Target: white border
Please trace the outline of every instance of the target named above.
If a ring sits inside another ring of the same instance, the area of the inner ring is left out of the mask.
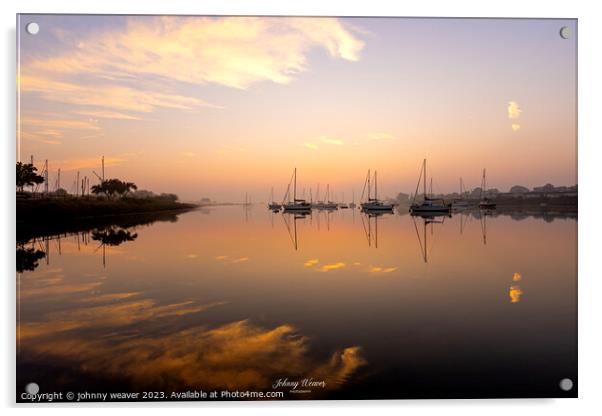
[[[4,47],[2,71],[3,98],[0,102],[4,137],[1,150],[2,168],[0,177],[2,233],[0,256],[3,289],[2,340],[0,390],[3,405],[14,408],[14,382],[15,378],[14,355],[15,314],[14,223],[15,102],[15,13],[219,14],[393,16],[476,17],[551,17],[579,19],[579,183],[580,191],[579,230],[579,399],[551,400],[480,400],[321,402],[237,403],[193,403],[144,405],[144,413],[163,414],[169,410],[206,413],[220,409],[228,413],[243,412],[253,414],[277,413],[296,414],[331,412],[340,409],[353,414],[364,414],[371,411],[382,413],[417,412],[428,415],[446,413],[468,415],[501,415],[530,413],[551,415],[586,414],[601,408],[599,399],[601,339],[599,322],[602,291],[602,276],[598,254],[602,232],[598,219],[601,202],[599,196],[602,134],[600,126],[600,76],[602,70],[599,41],[602,37],[602,22],[594,1],[550,1],[529,3],[524,0],[488,1],[453,0],[396,2],[383,0],[222,0],[200,1],[172,0],[168,1],[152,0],[135,1],[105,0],[94,3],[77,0],[23,0],[2,2],[1,21]],[[44,406],[43,412],[53,414],[84,410],[103,415],[109,406],[84,405],[79,407],[62,405]],[[110,404],[111,412],[129,411],[135,404]],[[36,410],[28,406],[20,406],[27,412]]]

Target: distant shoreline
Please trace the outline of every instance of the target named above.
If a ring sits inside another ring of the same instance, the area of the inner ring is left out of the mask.
[[[181,210],[190,210],[198,207],[199,205],[155,198],[128,198],[112,199],[83,197],[77,198],[71,197],[39,198],[16,198],[16,216],[17,224],[30,223],[45,223],[56,221],[65,222],[65,221],[111,217],[134,214]]]

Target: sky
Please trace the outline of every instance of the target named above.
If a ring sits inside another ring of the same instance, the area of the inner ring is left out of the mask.
[[[61,168],[61,186],[72,193],[77,173],[98,182],[92,171],[100,174],[100,158],[105,157],[105,176],[135,182],[140,189],[177,193],[184,201],[207,197],[220,201],[242,201],[247,193],[252,201],[268,201],[273,186],[276,201],[281,199],[296,166],[299,192],[315,192],[319,182],[322,195],[328,183],[336,199],[359,200],[367,170],[378,171],[379,198],[415,190],[422,162],[426,157],[435,192],[458,192],[460,176],[467,188],[479,187],[483,168],[487,168],[488,186],[507,191],[511,186],[572,185],[577,184],[576,147],[576,20],[548,19],[460,19],[138,16],[20,15],[18,26],[18,159],[34,162],[39,169],[48,159],[51,190]],[[31,36],[24,29],[29,22],[39,23],[40,33]],[[564,25],[574,34],[565,40],[558,33]]]

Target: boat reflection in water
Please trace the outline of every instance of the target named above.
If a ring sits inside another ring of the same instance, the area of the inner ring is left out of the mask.
[[[412,214],[412,219],[420,247],[422,257],[424,262],[427,263],[428,262],[429,244],[427,236],[427,228],[430,224],[430,233],[432,237],[434,233],[433,228],[435,224],[443,224],[446,216],[451,217],[451,216],[444,213],[438,213],[434,212],[427,214],[426,213],[420,214]],[[420,218],[422,225],[422,236],[421,236],[417,222],[417,218]]]
[[[288,213],[286,209],[282,214],[282,218],[287,229],[290,238],[292,243],[295,250],[298,250],[298,242],[297,225],[297,221],[301,220],[305,220],[309,216],[311,216],[311,211],[307,211],[300,210],[297,212],[289,212]]]
[[[362,216],[361,216],[363,228],[368,242],[368,246],[371,247],[378,248],[378,221],[380,217],[391,215],[393,214],[393,210],[378,210],[374,211],[368,210],[364,210]]]

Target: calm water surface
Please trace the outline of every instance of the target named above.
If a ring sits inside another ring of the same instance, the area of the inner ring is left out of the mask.
[[[356,210],[317,213],[303,219],[269,213],[262,205],[246,209],[235,205],[182,213],[174,221],[160,221],[131,228],[109,227],[99,231],[28,242],[24,247],[48,253],[48,257],[33,258],[18,275],[18,392],[30,381],[39,383],[42,391],[154,391],[219,390],[282,391],[290,399],[327,398],[543,397],[576,396],[576,389],[567,393],[557,388],[560,380],[567,377],[577,380],[576,296],[577,276],[577,225],[574,219],[468,213],[451,217],[423,218],[397,214],[368,219]],[[306,379],[315,384],[303,387],[277,386]]]

